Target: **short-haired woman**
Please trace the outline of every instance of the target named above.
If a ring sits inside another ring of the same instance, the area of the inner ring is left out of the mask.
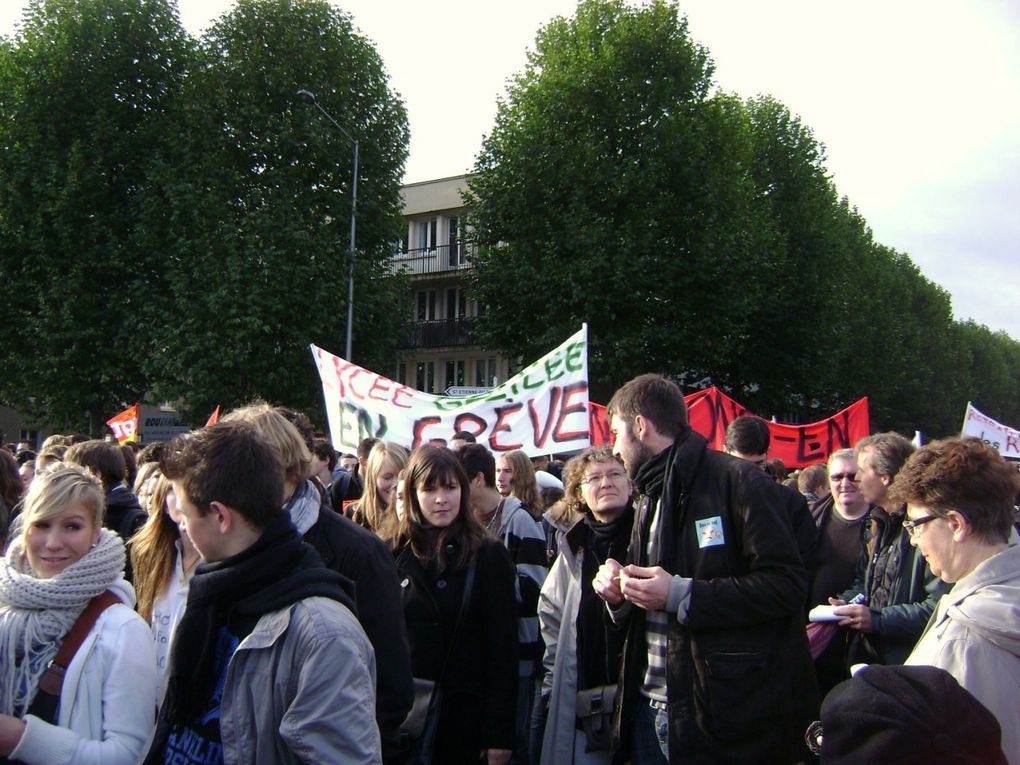
[[[154,724],[156,675],[155,656],[149,628],[133,610],[134,593],[123,577],[125,559],[124,544],[116,534],[101,527],[105,495],[99,482],[79,467],[58,464],[36,478],[27,497],[18,530],[0,564],[0,756],[32,765],[46,763],[136,763]],[[40,681],[68,633],[90,601],[109,590],[120,600],[101,612],[66,668],[56,706],[39,717]]]
[[[933,573],[954,586],[941,600],[906,665],[934,665],[947,671],[997,717],[1002,731],[1002,749],[1011,765],[1020,765],[1020,705],[1017,698],[1020,685],[1020,549],[1013,533],[1014,501],[1020,482],[1020,475],[994,450],[976,438],[951,438],[930,443],[913,454],[897,475],[890,491],[897,501],[907,504],[907,518],[902,525],[910,535],[910,541],[924,556]]]
[[[414,677],[435,681],[441,695],[430,762],[475,765],[480,757],[490,765],[508,763],[513,745],[518,662],[517,607],[514,586],[515,574],[506,550],[499,541],[489,536],[470,510],[468,477],[452,451],[425,445],[413,453],[405,469],[405,510],[394,545],[397,568],[402,580],[404,613],[409,635]],[[469,582],[473,582],[467,602],[463,603]]]
[[[592,579],[606,558],[625,559],[634,513],[631,501],[632,487],[624,468],[608,446],[587,449],[566,464],[564,497],[546,517],[554,522],[561,534],[558,556],[544,584],[539,605],[539,617],[545,646],[543,700],[548,706],[541,761],[543,765],[609,765],[608,722],[612,712],[612,688],[617,682],[624,633],[608,627],[604,603],[592,588]],[[578,694],[583,692],[581,707],[590,708],[584,698],[595,698],[593,713],[579,717]],[[599,703],[606,701],[605,715],[599,714]]]

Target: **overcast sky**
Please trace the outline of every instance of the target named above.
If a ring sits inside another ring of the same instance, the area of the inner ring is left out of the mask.
[[[806,0],[681,0],[694,38],[709,48],[716,65],[716,85],[741,96],[770,93],[799,115],[827,148],[829,169],[841,195],[847,196],[870,224],[878,241],[910,255],[926,276],[951,292],[956,318],[970,318],[1020,339],[1020,213],[1020,3],[1015,0],[858,0],[852,3]],[[352,15],[357,27],[377,45],[395,88],[407,104],[412,134],[406,182],[458,175],[470,169],[508,78],[522,69],[538,28],[555,15],[572,15],[573,0],[346,0],[334,3]],[[179,0],[182,23],[195,35],[232,4],[227,0]],[[0,33],[9,34],[20,14],[21,0],[0,0]],[[867,349],[874,356],[897,349]]]

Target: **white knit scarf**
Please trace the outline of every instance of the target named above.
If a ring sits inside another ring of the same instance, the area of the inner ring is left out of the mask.
[[[125,547],[119,536],[103,528],[98,544],[54,577],[47,579],[37,578],[31,571],[20,535],[12,541],[5,557],[0,558],[0,714],[24,715],[35,695],[39,681],[49,662],[56,654],[64,637],[90,600],[108,589],[124,573]]]

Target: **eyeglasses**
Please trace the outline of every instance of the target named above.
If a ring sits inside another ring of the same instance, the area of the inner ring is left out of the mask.
[[[933,515],[929,515],[921,518],[910,520],[905,520],[902,525],[911,537],[916,536],[923,525],[937,519],[940,516]]]
[[[626,474],[622,471],[613,471],[602,474],[589,475],[581,481],[590,488],[594,488],[600,486],[605,478],[614,483],[626,478]]]
[[[845,473],[840,473],[834,474],[829,477],[831,482],[838,483],[845,479],[855,483],[858,481],[857,474],[856,472],[847,472]]]

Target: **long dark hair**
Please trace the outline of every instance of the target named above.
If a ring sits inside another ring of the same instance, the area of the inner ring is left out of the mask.
[[[437,559],[440,565],[446,565],[445,554],[447,544],[455,543],[456,556],[452,563],[458,567],[465,567],[477,552],[487,537],[487,532],[476,517],[469,503],[470,484],[466,474],[455,454],[445,448],[426,445],[413,452],[405,468],[405,513],[394,541],[395,550],[408,544],[416,557],[423,561]],[[459,511],[449,525],[440,531],[438,538],[431,538],[417,494],[419,488],[433,487],[446,483],[456,483],[461,489]]]

